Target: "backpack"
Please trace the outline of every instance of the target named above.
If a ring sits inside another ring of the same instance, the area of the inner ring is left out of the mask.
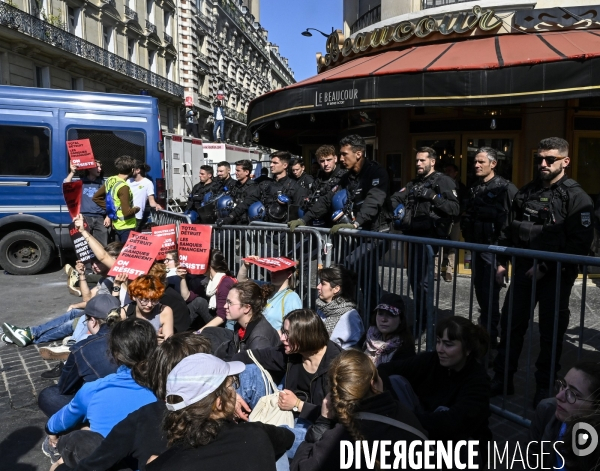
[[[113,221],[118,220],[117,212],[120,207],[120,203],[117,205],[115,202],[115,196],[118,192],[121,187],[126,182],[117,182],[106,194],[106,213],[109,218]]]

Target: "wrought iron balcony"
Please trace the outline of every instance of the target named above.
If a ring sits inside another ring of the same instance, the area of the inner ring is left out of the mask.
[[[246,114],[240,112],[227,107],[225,107],[226,118],[227,117],[231,118],[243,123],[246,123],[247,119],[247,118]]]
[[[164,33],[164,38],[165,42],[170,43],[168,44],[173,44],[173,40],[172,36],[171,36],[165,32]]]
[[[199,93],[198,95],[199,99],[204,101],[208,103],[212,103],[211,98],[209,96]]]
[[[241,11],[228,0],[218,0],[219,7],[232,19],[243,32],[244,34],[256,48],[268,58],[268,52],[265,46],[252,35],[253,27],[246,22]]]
[[[378,5],[367,12],[357,19],[357,20],[350,28],[351,34],[352,34],[373,24],[381,21],[381,5]],[[424,3],[428,1],[436,1],[434,0],[422,0]]]
[[[452,4],[469,2],[474,0],[422,0],[422,9],[426,9],[431,8],[448,5]]]
[[[212,23],[208,16],[200,12],[197,12],[196,15],[199,20],[204,23],[204,26],[209,30],[211,29]]]
[[[63,30],[5,3],[0,2],[0,26],[8,27],[19,31],[23,34],[77,56],[95,63],[143,83],[164,91],[178,97],[183,98],[184,94],[183,86],[173,82],[100,47]]]
[[[138,22],[138,15],[136,11],[132,9],[127,6],[125,6],[125,17],[129,19]]]
[[[148,20],[146,20],[146,28],[150,33],[157,34],[157,29],[155,25]]]
[[[102,0],[102,2],[112,6],[114,8],[116,8],[116,0]]]

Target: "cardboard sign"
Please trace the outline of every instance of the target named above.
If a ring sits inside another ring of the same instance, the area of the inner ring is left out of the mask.
[[[75,218],[80,212],[80,207],[82,195],[82,190],[83,182],[81,180],[63,183],[63,195],[68,209],[70,214],[71,218]]]
[[[97,260],[88,243],[76,227],[74,223],[71,223],[68,227],[70,236],[74,245],[77,260],[79,260],[84,263],[91,263]],[[84,229],[89,232],[89,226],[84,220]]]
[[[185,99],[185,106],[188,107],[192,107],[193,105],[193,97],[191,96],[186,96]]]
[[[152,235],[136,233],[132,231],[125,245],[113,266],[108,273],[111,276],[116,276],[123,273],[127,274],[129,279],[132,280],[147,273],[155,260],[160,250],[163,240],[160,238]]]
[[[171,224],[169,225],[158,226],[150,228],[153,236],[159,237],[163,239],[163,243],[159,253],[156,259],[159,260],[164,260],[166,257],[166,253],[173,250],[177,250],[176,237],[176,224]]]
[[[270,257],[266,258],[246,258],[242,259],[242,261],[253,264],[266,269],[271,272],[274,272],[288,269],[296,267],[296,262],[292,260],[286,258],[280,257]]]
[[[77,169],[84,169],[95,168],[97,165],[92,151],[91,144],[89,139],[81,139],[79,140],[74,140],[66,141],[67,147],[71,162],[75,165]]]
[[[204,225],[181,224],[179,228],[178,251],[180,266],[185,267],[190,274],[204,274],[208,269],[210,246],[212,231],[212,226]]]

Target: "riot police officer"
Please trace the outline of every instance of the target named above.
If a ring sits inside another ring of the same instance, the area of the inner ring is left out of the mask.
[[[233,224],[244,225],[248,225],[248,208],[254,203],[260,200],[260,193],[259,186],[250,177],[253,168],[250,160],[241,160],[236,163],[236,179],[229,190],[229,194],[233,200],[234,206],[228,217],[217,219],[216,224],[219,227],[223,225],[229,225]]]
[[[312,188],[314,181],[313,177],[305,172],[305,165],[303,159],[299,157],[292,160],[290,164],[291,168],[291,177],[299,183],[305,189],[310,192]]]
[[[213,181],[213,167],[208,165],[202,165],[199,174],[200,181],[193,187],[188,199],[188,200],[185,210],[187,212],[193,209],[200,215],[202,213],[201,209],[205,202],[205,198],[208,193],[212,193],[216,197],[221,187],[220,183]],[[204,221],[201,215],[200,222],[207,223],[211,223],[215,220]]]
[[[518,191],[513,201],[510,220],[499,240],[499,245],[578,255],[587,255],[594,237],[592,220],[593,202],[577,182],[566,175],[565,169],[570,163],[568,142],[561,138],[553,137],[540,140],[536,160],[538,177]],[[497,355],[494,362],[495,375],[491,385],[492,395],[503,394],[504,385],[505,362],[508,356],[508,375],[507,394],[514,394],[513,375],[517,369],[524,338],[528,328],[534,276],[536,280],[535,302],[539,304],[540,351],[536,363],[536,392],[534,398],[534,409],[542,398],[549,397],[549,385],[552,366],[559,372],[563,340],[570,318],[569,303],[570,293],[579,271],[576,264],[562,264],[561,272],[557,273],[557,263],[540,261],[535,272],[532,259],[517,257],[513,268],[514,276],[503,305],[501,319],[501,336]],[[499,256],[496,278],[499,283],[503,282],[507,274],[506,261]],[[554,328],[557,289],[559,296],[557,331],[555,335]],[[553,340],[556,340],[556,356],[552,358]],[[512,311],[508,312],[511,295],[513,299]],[[508,316],[512,316],[509,333]],[[557,288],[557,279],[560,275],[560,284]],[[510,344],[506,343],[510,335]]]
[[[218,181],[221,185],[221,192],[225,191],[225,188],[230,189],[234,186],[235,180],[231,176],[231,167],[230,163],[226,161],[218,162],[217,169],[217,177]]]
[[[404,207],[404,216],[401,222],[401,229],[404,234],[430,238],[447,239],[452,228],[453,220],[460,212],[460,206],[457,196],[456,186],[453,180],[443,173],[435,171],[435,164],[437,157],[435,150],[429,147],[422,147],[417,150],[416,157],[416,169],[417,177],[409,182],[406,186],[394,194],[391,199],[394,208]],[[409,267],[409,279],[414,298],[417,334],[424,332],[427,325],[426,312],[421,313],[421,305],[422,291],[427,292],[427,269],[433,270],[433,267],[428,267],[423,271],[424,248],[420,246],[414,246],[410,252]],[[437,247],[433,247],[436,253]]]
[[[463,237],[466,242],[489,245],[497,245],[500,234],[507,226],[513,198],[518,191],[514,184],[495,173],[495,169],[497,165],[497,151],[489,146],[478,149],[474,159],[474,169],[477,180],[469,190],[466,209],[461,219],[461,228]],[[490,322],[489,333],[492,347],[497,347],[498,325],[500,320],[499,299],[501,285],[496,282],[495,275],[497,266],[491,253],[479,252],[472,259],[472,275],[475,292],[481,315],[479,321],[482,326],[487,330]],[[488,311],[491,298],[491,312]],[[490,283],[494,285],[490,292]]]

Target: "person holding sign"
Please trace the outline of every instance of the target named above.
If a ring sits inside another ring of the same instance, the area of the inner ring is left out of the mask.
[[[136,162],[132,157],[126,155],[116,158],[114,164],[118,172],[118,174],[107,179],[105,183],[95,194],[92,199],[100,207],[107,210],[107,215],[112,218],[112,223],[119,241],[126,242],[130,232],[135,229],[137,222],[135,215],[141,209],[133,205],[133,194],[126,182],[133,174]],[[109,209],[112,210],[114,206],[114,215],[111,215]]]

